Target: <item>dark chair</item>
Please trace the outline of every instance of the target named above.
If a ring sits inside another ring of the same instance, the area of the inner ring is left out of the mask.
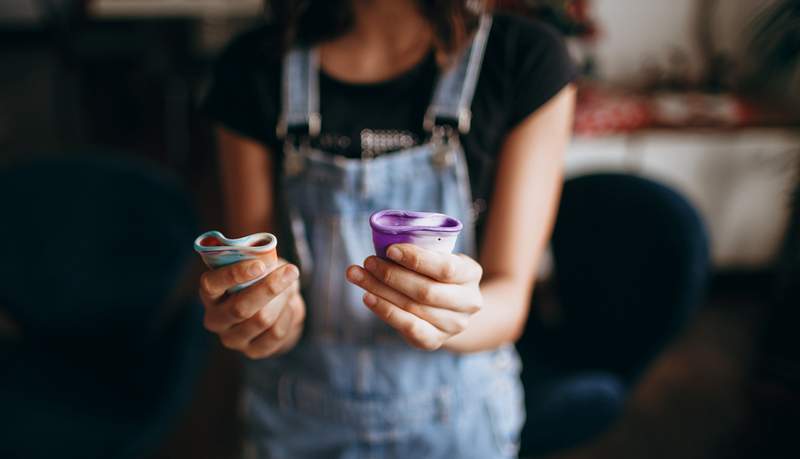
[[[569,180],[565,185],[552,241],[554,261],[554,278],[561,319],[556,325],[545,325],[532,314],[525,335],[518,345],[524,363],[523,382],[526,387],[526,404],[529,417],[522,438],[522,455],[535,456],[559,449],[580,445],[608,428],[619,415],[626,397],[626,389],[686,322],[703,299],[709,278],[709,244],[703,223],[695,209],[680,195],[666,186],[644,178],[621,174],[596,174]]]
[[[201,309],[193,300],[175,301],[177,284],[187,271],[197,221],[186,195],[173,179],[152,167],[129,159],[87,157],[42,160],[0,169],[0,202],[3,212],[0,234],[3,250],[0,265],[0,310],[19,326],[19,335],[0,339],[0,458],[142,458],[160,444],[191,396],[193,387],[206,356],[207,338],[201,327]]]

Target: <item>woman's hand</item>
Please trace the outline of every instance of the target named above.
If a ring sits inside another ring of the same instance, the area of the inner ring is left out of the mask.
[[[393,244],[387,252],[388,261],[372,256],[365,259],[364,268],[352,265],[347,272],[348,280],[366,290],[363,301],[376,315],[398,331],[412,346],[431,351],[440,348],[452,337],[467,329],[471,316],[481,309],[483,301],[479,285],[482,275],[482,268],[477,262],[467,256],[435,252],[409,244]]]
[[[201,277],[200,295],[205,308],[204,326],[210,331],[217,334],[225,347],[241,352],[251,359],[263,358],[285,352],[292,348],[300,337],[305,316],[305,304],[299,292],[299,271],[297,267],[282,260],[279,265],[262,280],[236,293],[228,294],[227,290],[237,285],[259,277],[269,270],[260,259],[238,263],[206,272]]]

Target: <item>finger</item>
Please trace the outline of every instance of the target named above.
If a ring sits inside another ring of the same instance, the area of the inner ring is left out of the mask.
[[[431,278],[443,283],[458,284],[479,280],[482,275],[482,267],[472,259],[464,255],[438,252],[416,246],[412,244],[394,244],[387,250],[387,257],[410,270]]]
[[[263,358],[273,354],[284,346],[286,339],[291,336],[291,332],[295,329],[293,325],[294,321],[294,309],[289,307],[285,307],[280,316],[273,326],[253,338],[248,344],[244,352],[250,358]]]
[[[369,272],[357,266],[351,266],[347,271],[347,279],[365,290],[394,304],[424,320],[429,322],[442,331],[451,335],[459,333],[465,329],[467,325],[468,317],[460,312],[447,309],[419,304],[407,296],[388,286],[377,279]]]
[[[247,348],[251,341],[264,332],[278,325],[284,312],[287,308],[287,300],[289,293],[285,292],[274,299],[268,307],[264,307],[259,310],[250,318],[242,322],[233,325],[229,328],[221,333],[221,341],[228,348],[240,350]]]
[[[235,286],[258,278],[266,273],[267,267],[261,260],[252,260],[237,263],[205,272],[201,277],[200,288],[200,295],[204,302],[213,303],[220,299],[226,292],[229,289]]]
[[[447,336],[431,324],[421,319],[386,300],[370,293],[365,293],[363,300],[366,306],[381,319],[389,325],[397,330],[411,345],[422,349],[432,351],[438,349],[446,341]]]
[[[293,311],[293,327],[301,326],[305,320],[306,314],[305,304],[303,299],[298,290],[294,290],[290,296],[289,302],[289,306]],[[297,282],[296,285],[300,285]]]
[[[364,265],[367,271],[383,283],[407,296],[416,302],[424,305],[441,307],[458,311],[475,312],[481,308],[475,303],[475,295],[468,289],[458,284],[449,284],[437,282],[430,278],[408,269],[396,263],[386,261],[374,256],[366,259]]]
[[[277,341],[281,341],[286,338],[294,322],[294,309],[288,306],[288,302],[287,302],[279,316],[271,327],[267,329],[262,333],[270,336]]]
[[[225,329],[251,318],[262,308],[267,309],[264,313],[273,321],[277,318],[283,306],[282,302],[273,302],[274,299],[286,291],[293,292],[298,288],[296,284],[300,273],[295,265],[286,264],[273,271],[262,280],[246,289],[230,295],[223,304],[222,312],[219,316],[218,327]]]

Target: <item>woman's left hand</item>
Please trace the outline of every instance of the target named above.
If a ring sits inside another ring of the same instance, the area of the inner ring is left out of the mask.
[[[476,261],[464,255],[435,252],[410,244],[393,244],[387,251],[387,256],[391,261],[372,256],[364,260],[364,268],[354,265],[347,269],[347,277],[350,282],[366,290],[363,301],[376,315],[398,331],[413,346],[430,351],[438,349],[450,338],[462,332],[468,327],[471,316],[481,309],[483,300],[479,285],[482,275],[482,268]]]

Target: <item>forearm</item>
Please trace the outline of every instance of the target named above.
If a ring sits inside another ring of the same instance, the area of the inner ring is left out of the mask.
[[[522,334],[527,318],[535,275],[541,257],[548,243],[555,218],[562,181],[562,158],[570,137],[575,94],[574,89],[570,84],[542,108],[530,115],[509,134],[501,152],[494,193],[490,207],[480,260],[484,273],[481,289],[483,308],[471,318],[469,326],[446,343],[446,348],[456,352],[473,352],[491,349],[517,340]]]
[[[527,320],[529,309],[529,301],[532,291],[532,281],[525,279],[517,279],[511,276],[497,276],[483,280],[481,287],[481,292],[484,302],[483,308],[470,319],[470,323],[465,331],[449,339],[444,348],[450,351],[460,353],[468,353],[484,351],[494,349],[506,344],[515,342],[521,336]]]
[[[274,207],[272,175],[273,167],[272,155],[263,146],[252,140],[240,136],[220,126],[217,130],[219,146],[220,172],[223,200],[225,233],[232,237],[239,237],[262,231],[274,231]]]

